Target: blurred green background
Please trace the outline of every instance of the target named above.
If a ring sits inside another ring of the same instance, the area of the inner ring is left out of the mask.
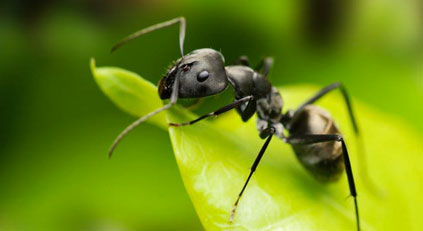
[[[99,66],[119,66],[136,72],[155,83],[162,77],[169,63],[178,57],[178,26],[152,33],[110,55],[110,47],[121,38],[141,28],[182,15],[187,19],[186,51],[206,47],[221,50],[229,64],[240,55],[248,55],[253,65],[268,54],[276,59],[270,78],[275,85],[290,85],[300,83],[324,85],[341,80],[355,99],[362,101],[415,127],[423,138],[423,53],[422,0],[395,1],[385,0],[370,1],[334,0],[229,1],[162,0],[154,1],[99,1],[8,0],[0,2],[0,230],[202,230],[201,226],[181,181],[167,132],[148,124],[143,125],[124,140],[112,160],[107,160],[107,149],[117,134],[134,119],[115,107],[98,89],[89,71],[89,57],[95,57]]]

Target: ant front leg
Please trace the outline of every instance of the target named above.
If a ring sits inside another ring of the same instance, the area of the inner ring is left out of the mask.
[[[350,161],[346,145],[342,136],[338,135],[328,134],[311,134],[309,135],[304,135],[292,136],[285,139],[286,142],[290,144],[305,144],[303,145],[309,144],[333,141],[341,142],[344,162],[346,172],[348,180],[350,192],[354,199],[355,211],[357,227],[358,231],[360,230],[360,223],[358,206],[357,199],[357,194]]]
[[[228,111],[237,107],[240,105],[253,99],[253,96],[247,96],[245,97],[235,101],[234,102],[219,109],[215,111],[204,115],[199,117],[200,118],[194,119],[194,120],[182,123],[169,123],[169,126],[173,126],[177,127],[191,125],[199,121],[212,116],[217,116]]]

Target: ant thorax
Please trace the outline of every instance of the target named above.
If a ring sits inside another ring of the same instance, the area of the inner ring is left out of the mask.
[[[283,100],[277,89],[271,85],[267,78],[256,72],[252,68],[245,66],[240,66],[227,66],[226,70],[228,74],[229,81],[235,90],[236,98],[237,99],[250,95],[254,95],[254,99],[239,106],[238,111],[244,121],[246,121],[256,112],[258,117],[257,122],[257,128],[260,133],[264,131],[267,128],[274,127],[276,131],[275,134],[279,137],[283,138],[284,126],[281,124]]]
[[[265,97],[258,99],[256,109],[258,118],[257,119],[257,128],[260,133],[265,129],[269,127],[274,127],[276,131],[275,135],[281,138],[284,138],[284,128],[281,122],[283,101],[281,96],[276,88],[272,87],[270,93]]]

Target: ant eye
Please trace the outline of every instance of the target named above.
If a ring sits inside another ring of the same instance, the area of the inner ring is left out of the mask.
[[[197,77],[197,80],[200,82],[202,82],[206,80],[209,76],[209,72],[205,70],[205,71],[200,72]]]
[[[184,65],[183,67],[183,71],[186,72],[190,69],[189,65]]]

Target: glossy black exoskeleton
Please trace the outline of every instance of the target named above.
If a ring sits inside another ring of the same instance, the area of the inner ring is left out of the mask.
[[[221,53],[212,49],[198,49],[184,55],[183,48],[185,33],[185,18],[179,17],[141,30],[125,38],[111,50],[114,51],[125,43],[146,33],[175,24],[180,22],[180,46],[181,56],[168,71],[159,83],[158,92],[161,99],[170,99],[168,104],[140,118],[125,129],[116,139],[109,152],[110,156],[121,139],[134,128],[150,117],[169,108],[176,103],[178,98],[200,98],[221,93],[228,87],[232,87],[235,93],[234,102],[215,111],[204,115],[194,120],[183,123],[172,123],[168,125],[177,127],[191,125],[210,116],[216,116],[232,109],[236,109],[243,121],[248,121],[255,113],[257,117],[257,127],[260,137],[266,140],[251,168],[250,173],[236,200],[229,221],[233,221],[237,206],[242,195],[258,165],[271,139],[275,135],[291,145],[301,163],[317,180],[326,182],[337,180],[345,169],[349,184],[350,192],[354,199],[357,227],[360,231],[360,224],[357,201],[357,195],[350,162],[346,145],[340,132],[329,113],[313,103],[334,89],[340,89],[347,107],[355,133],[358,134],[358,128],[353,113],[349,98],[344,87],[339,83],[332,84],[324,88],[296,109],[282,113],[283,101],[278,91],[267,79],[268,72],[273,64],[273,59],[269,57],[263,59],[257,68],[253,69],[249,67],[248,59],[244,56],[239,57],[238,65],[225,66],[225,60]],[[288,131],[289,135],[285,136],[284,130]]]

